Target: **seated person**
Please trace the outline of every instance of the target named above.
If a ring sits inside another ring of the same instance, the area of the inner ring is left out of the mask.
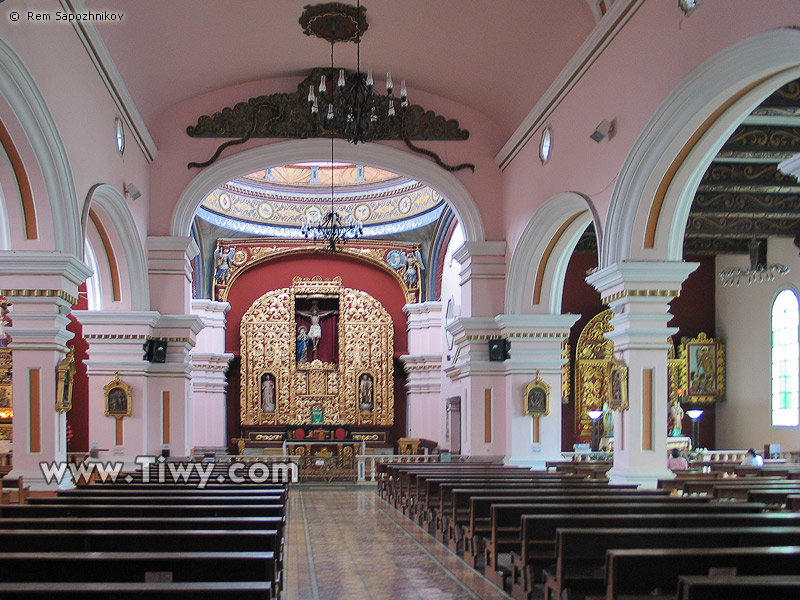
[[[689,466],[688,460],[683,456],[678,448],[673,448],[670,455],[668,459],[667,467],[672,471],[683,471],[688,470]]]
[[[762,467],[763,465],[763,458],[759,455],[757,455],[755,450],[752,448],[747,451],[747,453],[741,463],[741,466]]]

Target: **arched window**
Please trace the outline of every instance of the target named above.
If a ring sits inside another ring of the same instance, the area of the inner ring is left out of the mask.
[[[771,362],[772,378],[772,426],[797,426],[800,419],[800,372],[800,342],[798,338],[800,323],[800,313],[797,294],[792,289],[785,289],[778,294],[772,306],[771,324],[772,336]]]

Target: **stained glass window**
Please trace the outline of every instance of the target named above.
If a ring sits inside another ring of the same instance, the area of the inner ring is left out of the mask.
[[[771,321],[772,337],[771,353],[772,375],[772,426],[798,426],[800,419],[799,387],[800,383],[800,342],[798,338],[800,323],[800,313],[797,294],[792,289],[785,289],[778,294],[773,304]]]

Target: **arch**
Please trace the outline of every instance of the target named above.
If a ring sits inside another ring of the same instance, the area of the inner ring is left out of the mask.
[[[548,314],[561,314],[564,281],[570,257],[582,234],[590,223],[594,223],[599,247],[602,241],[602,231],[593,205],[589,199],[575,192],[563,192],[553,196],[535,211],[522,233],[515,247],[510,263],[506,289],[505,314],[518,314],[534,312],[536,305],[546,304]]]
[[[719,148],[751,110],[778,87],[800,76],[800,31],[793,29],[779,29],[760,34],[736,44],[707,60],[682,81],[664,101],[648,123],[632,148],[622,167],[612,197],[606,221],[606,243],[600,246],[599,268],[626,260],[682,260],[682,248],[686,222],[696,189],[703,174]]]
[[[201,172],[185,187],[173,213],[171,225],[171,236],[188,236],[192,220],[202,200],[214,189],[222,183],[246,173],[287,163],[314,160],[327,160],[332,150],[329,139],[310,139],[275,143],[248,150],[219,161]],[[440,193],[446,199],[464,228],[468,241],[484,241],[485,233],[481,217],[475,202],[464,185],[453,175],[426,159],[381,144],[354,145],[341,140],[334,140],[336,159],[380,167],[423,182]]]
[[[77,198],[66,150],[60,137],[53,117],[34,79],[20,58],[6,40],[0,35],[0,92],[14,113],[26,135],[37,160],[46,191],[51,220],[59,225],[53,228],[55,250],[82,258],[84,249],[80,226]],[[41,203],[36,208],[41,211]]]
[[[146,257],[135,221],[122,193],[109,184],[95,184],[89,191],[83,208],[82,227],[85,232],[89,218],[89,214],[93,208],[102,209],[120,239],[127,269],[128,287],[130,291],[130,309],[134,311],[146,311],[150,308],[149,285]]]

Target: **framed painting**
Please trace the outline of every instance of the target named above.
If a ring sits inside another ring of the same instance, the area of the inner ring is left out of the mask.
[[[55,411],[60,412],[68,412],[72,407],[72,397],[74,377],[76,370],[74,352],[74,347],[61,362],[57,367]]]
[[[132,398],[131,387],[121,380],[117,372],[113,380],[104,386],[105,398],[105,415],[117,418],[128,417],[132,415]]]
[[[609,363],[608,379],[607,398],[608,405],[611,410],[623,411],[628,409],[629,405],[628,398],[628,368],[623,362],[613,358]]]
[[[713,339],[708,337],[704,333],[700,333],[697,338],[682,340],[681,350],[682,370],[683,402],[691,404],[706,404],[715,402],[722,399],[724,395],[724,346]]]
[[[543,416],[549,415],[550,386],[537,374],[536,378],[525,386],[523,402],[523,411],[524,415]]]

